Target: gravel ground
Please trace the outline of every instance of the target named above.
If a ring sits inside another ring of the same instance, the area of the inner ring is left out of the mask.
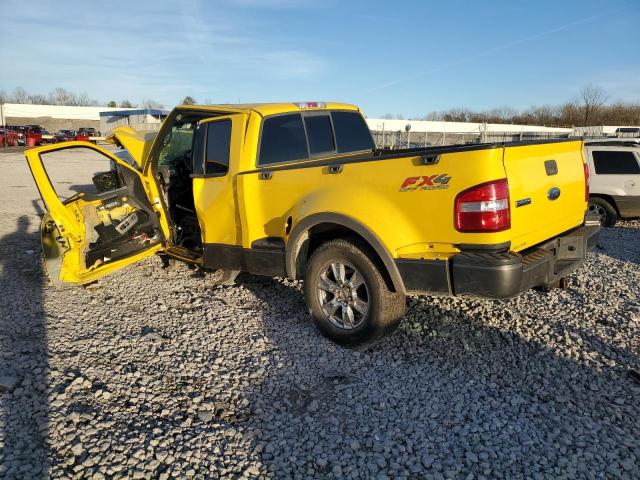
[[[0,307],[0,477],[7,478],[253,478],[258,477],[303,478],[640,478],[640,221],[628,221],[604,232],[598,249],[572,278],[571,289],[544,294],[533,291],[507,302],[417,296],[410,298],[407,318],[394,336],[366,352],[345,350],[320,337],[306,316],[300,283],[242,275],[234,287],[215,286],[215,275],[200,276],[180,263],[163,270],[159,259],[151,258],[86,288],[53,289],[41,271],[37,226],[40,203],[21,155],[0,155],[0,281],[3,297]]]

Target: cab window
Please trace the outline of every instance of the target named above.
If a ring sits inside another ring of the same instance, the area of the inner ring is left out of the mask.
[[[359,112],[343,111],[333,111],[331,115],[333,122],[336,137],[338,153],[345,153],[368,150],[374,150],[374,145],[373,140],[370,132],[365,120]]]
[[[335,144],[330,116],[327,114],[325,115],[313,115],[305,116],[304,119],[309,145],[309,150],[311,155],[316,155],[335,151]]]
[[[258,164],[262,165],[306,159],[308,158],[308,154],[306,138],[303,124],[302,117],[299,113],[279,115],[266,118],[263,123]]]

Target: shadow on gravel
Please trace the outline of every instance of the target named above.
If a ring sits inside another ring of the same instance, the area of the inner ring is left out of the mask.
[[[618,223],[615,227],[607,228],[602,228],[599,243],[595,251],[624,262],[630,262],[640,266],[640,222],[623,221]]]
[[[41,262],[39,232],[30,232],[31,221],[29,216],[22,216],[17,220],[16,231],[0,238],[0,290],[2,297],[0,304],[0,478],[46,478],[48,469],[47,457],[48,419],[48,403],[47,388],[48,366],[47,331],[42,299],[43,277]]]
[[[519,315],[517,303],[470,302],[466,304],[441,301],[438,308],[429,297],[410,298],[406,318],[395,335],[363,353],[341,348],[322,338],[311,325],[299,288],[276,280],[245,276],[238,283],[251,291],[262,305],[264,329],[277,359],[263,379],[245,392],[253,413],[243,424],[253,434],[253,452],[262,470],[278,478],[294,476],[347,478],[357,473],[361,477],[387,476],[461,478],[469,475],[502,478],[548,476],[615,478],[640,474],[635,459],[640,453],[637,437],[640,426],[640,406],[631,400],[640,389],[622,370],[608,367],[604,346],[585,334],[579,342],[554,342],[554,336],[573,336],[577,332],[535,317],[519,336],[510,326]],[[475,317],[498,316],[500,327],[487,326]]]

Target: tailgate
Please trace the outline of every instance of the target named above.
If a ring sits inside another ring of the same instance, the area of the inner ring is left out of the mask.
[[[586,208],[582,141],[557,141],[523,145],[505,146],[503,160],[508,181],[511,199],[511,250],[519,251],[537,244],[582,224]]]

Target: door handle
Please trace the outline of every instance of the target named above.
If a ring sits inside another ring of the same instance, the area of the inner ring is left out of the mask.
[[[272,178],[273,174],[271,171],[263,171],[259,173],[259,179],[262,180],[269,180]]]
[[[342,172],[343,170],[343,165],[341,164],[337,164],[339,165],[330,165],[328,169],[330,174],[338,174]]]

